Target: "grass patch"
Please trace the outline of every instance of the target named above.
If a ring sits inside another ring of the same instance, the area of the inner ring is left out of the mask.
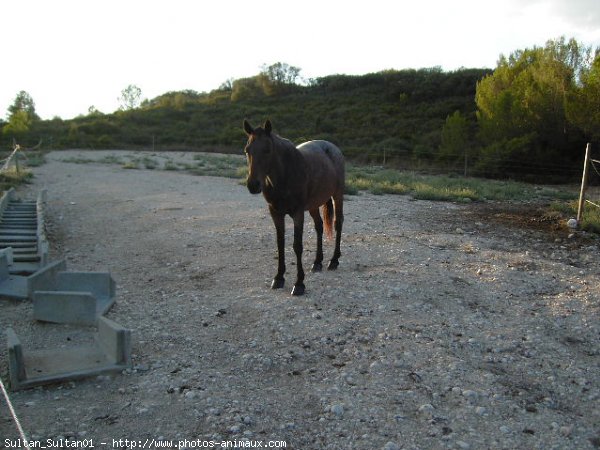
[[[164,163],[163,169],[169,171],[175,171],[179,170],[179,168],[177,164],[172,161],[169,160]]]
[[[43,151],[28,151],[26,155],[26,165],[29,167],[38,167],[46,163],[45,157],[47,152]]]
[[[600,234],[600,208],[590,204],[586,204],[582,215],[581,222],[578,228],[582,230],[598,234]],[[577,216],[578,204],[577,200],[567,202],[563,201],[556,201],[550,204],[550,209],[559,212],[563,217],[570,218],[574,218]]]
[[[576,198],[576,192],[550,187],[542,187],[514,181],[503,181],[443,175],[424,175],[413,172],[390,169],[374,166],[361,166],[346,164],[346,195],[355,195],[364,190],[377,195],[389,194],[410,195],[416,199],[424,200],[465,202],[490,200],[497,201],[520,201],[536,199],[541,200],[570,201]],[[200,176],[217,176],[238,179],[244,179],[247,175],[246,159],[239,155],[227,155],[204,153],[198,153],[193,156],[193,163],[176,163],[171,160],[166,161],[162,167],[163,170],[176,171],[180,170]],[[147,156],[126,162],[114,155],[109,155],[99,159],[70,158],[62,162],[119,164],[126,168],[133,169],[141,165],[148,169],[159,169],[160,165],[155,159]]]
[[[105,164],[122,164],[122,160],[118,156],[114,155],[107,155],[102,158],[100,158],[97,162]]]
[[[146,168],[144,169],[152,170],[156,169],[158,167],[158,163],[152,158],[147,156],[141,159],[141,161],[142,165]]]
[[[70,157],[68,158],[64,158],[59,161],[66,163],[81,164],[86,164],[99,162],[95,159],[78,157]]]
[[[240,156],[228,155],[198,154],[194,156],[195,165],[189,168],[189,172],[197,175],[210,176],[218,176],[230,178],[241,178],[245,177],[247,173],[246,162],[244,158]]]
[[[468,202],[479,199],[478,198],[477,192],[470,188],[464,187],[435,186],[435,184],[424,182],[418,182],[413,187],[412,194],[413,198],[422,200],[443,201],[453,201]]]
[[[0,191],[6,191],[12,187],[16,187],[21,184],[29,182],[33,176],[33,174],[30,170],[26,169],[21,169],[17,172],[15,168],[11,168],[5,171],[0,172]]]
[[[61,162],[71,163],[78,164],[89,164],[93,163],[110,164],[122,165],[126,164],[119,157],[115,155],[107,155],[99,159],[91,158],[77,157],[73,157],[61,159]]]
[[[130,162],[125,162],[122,166],[123,169],[139,169],[138,163],[135,161],[128,161]]]
[[[368,191],[374,194],[409,194],[417,199],[443,201],[467,202],[480,200],[511,201],[529,200],[533,198],[546,199],[574,199],[574,193],[552,188],[540,188],[533,185],[511,181],[505,181],[438,175],[423,175],[412,172],[405,172],[377,167],[364,167],[348,165],[347,169],[346,186],[346,194],[355,194],[360,191]]]
[[[13,152],[0,152],[0,158],[4,160],[0,166],[3,170],[0,173],[0,194],[5,191],[25,183],[29,183],[34,176],[29,167],[38,167],[45,163],[45,158],[46,152],[37,150],[29,150],[15,153],[13,161],[9,163],[5,161]],[[5,164],[9,165],[4,170]]]

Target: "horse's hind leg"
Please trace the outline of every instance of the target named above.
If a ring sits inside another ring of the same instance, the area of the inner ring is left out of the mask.
[[[343,208],[343,190],[335,195],[333,199],[335,219],[334,220],[334,226],[336,234],[335,243],[335,247],[333,256],[328,266],[328,270],[334,270],[338,267],[341,254],[340,246],[341,242],[341,236],[343,223],[344,219]]]
[[[322,270],[323,252],[323,222],[318,207],[309,211],[310,214],[314,221],[315,230],[317,235],[317,250],[315,260],[311,268],[311,272],[319,272]]]

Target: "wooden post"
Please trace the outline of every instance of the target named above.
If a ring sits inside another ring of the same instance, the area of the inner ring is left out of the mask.
[[[17,176],[19,175],[19,157],[20,147],[18,144],[15,149],[14,155],[15,163],[15,168]]]
[[[577,224],[579,225],[581,221],[583,213],[585,201],[585,194],[587,187],[588,176],[589,168],[589,163],[591,147],[591,143],[587,143],[584,164],[580,194],[579,198],[577,216]]]

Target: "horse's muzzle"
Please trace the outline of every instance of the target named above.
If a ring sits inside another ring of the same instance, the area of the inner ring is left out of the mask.
[[[257,194],[261,193],[261,186],[259,181],[257,180],[247,180],[247,187],[250,193],[253,194]]]

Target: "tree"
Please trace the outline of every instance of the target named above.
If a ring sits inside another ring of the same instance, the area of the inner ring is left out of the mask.
[[[221,84],[218,89],[220,91],[226,91],[231,92],[233,89],[233,87],[235,80],[234,78],[230,78],[221,83]]]
[[[269,66],[264,64],[260,73],[258,76],[258,82],[263,91],[266,95],[273,95],[282,93],[288,91],[295,85],[300,73],[301,69],[295,66],[291,66],[286,63],[277,62]]]
[[[450,162],[456,162],[464,157],[469,140],[468,123],[467,119],[458,110],[447,117],[441,134],[441,143],[438,154],[438,159]]]
[[[100,111],[93,105],[91,105],[88,109],[88,116],[99,116],[103,115],[101,111]]]
[[[37,114],[35,110],[35,104],[31,96],[25,91],[20,91],[17,95],[12,105],[8,109],[8,114],[9,122],[11,116],[19,111],[23,111],[27,113],[31,120],[39,120],[40,118]]]
[[[121,91],[121,95],[118,99],[120,104],[119,109],[122,110],[131,110],[136,108],[140,105],[142,92],[140,88],[135,85],[131,84]]]
[[[502,55],[494,72],[477,83],[476,93],[477,113],[480,137],[485,146],[481,154],[487,154],[486,161],[493,161],[490,148],[505,162],[510,159],[514,165],[528,161],[533,163],[543,157],[558,162],[570,160],[580,153],[582,132],[567,118],[568,100],[579,84],[581,75],[588,71],[591,49],[581,45],[573,39],[567,41],[562,38],[554,41],[548,41],[545,46],[516,51],[507,58]]]
[[[2,129],[3,133],[15,137],[19,137],[28,131],[33,123],[40,120],[40,119],[35,110],[35,104],[31,96],[25,91],[20,91],[17,95],[12,105],[9,106],[8,111],[8,122]]]
[[[259,91],[258,83],[258,77],[257,76],[253,77],[243,78],[233,81],[232,85],[231,96],[230,94],[231,101],[236,102],[236,101],[254,98],[258,95]],[[262,90],[259,95],[263,95]]]
[[[28,131],[32,123],[31,117],[27,113],[26,111],[17,111],[10,116],[9,121],[3,128],[3,133],[15,137],[22,135]]]
[[[286,63],[277,62],[269,66],[263,63],[261,74],[265,75],[270,81],[276,84],[295,84],[301,70],[299,67],[291,66]]]
[[[569,98],[567,104],[567,118],[574,124],[581,128],[588,139],[600,139],[600,52],[597,52],[594,60],[589,70],[583,71],[580,77],[581,83],[572,93]]]

